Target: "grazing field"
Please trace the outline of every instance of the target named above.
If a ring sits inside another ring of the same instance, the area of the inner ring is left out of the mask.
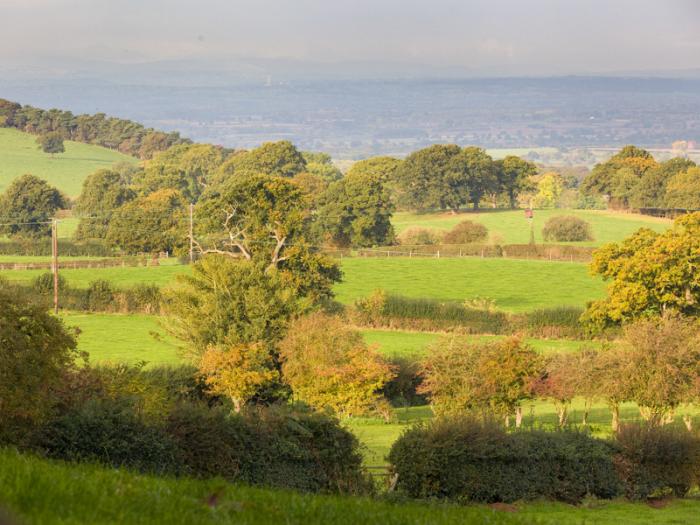
[[[0,504],[27,523],[43,523],[80,524],[84,523],[177,524],[262,524],[275,523],[298,524],[436,524],[575,524],[586,523],[604,525],[655,523],[660,525],[697,522],[700,502],[692,498],[672,501],[663,508],[618,501],[598,501],[576,507],[560,503],[541,502],[525,503],[507,507],[512,512],[503,512],[484,505],[461,506],[435,503],[400,502],[392,503],[383,499],[310,495],[289,491],[262,489],[229,484],[220,479],[204,480],[161,478],[87,464],[69,464],[41,459],[6,449],[0,451]]]
[[[603,296],[604,284],[601,280],[590,276],[585,264],[562,262],[536,261],[509,259],[453,258],[430,259],[404,258],[343,258],[344,281],[335,287],[339,302],[348,303],[368,295],[380,287],[388,292],[415,298],[430,298],[447,301],[463,301],[470,298],[481,297],[493,299],[499,309],[512,312],[523,312],[538,308],[558,306],[585,306],[586,302]]]
[[[12,180],[24,174],[30,173],[44,179],[69,196],[76,197],[80,193],[83,181],[88,175],[101,168],[107,168],[118,162],[137,163],[134,158],[106,148],[65,140],[65,153],[52,156],[41,151],[36,143],[36,136],[7,128],[0,128],[0,192],[4,191]]]
[[[522,210],[492,210],[484,209],[477,212],[465,211],[455,215],[447,212],[419,214],[403,212],[396,213],[392,221],[398,233],[410,227],[415,226],[448,230],[461,221],[468,220],[478,222],[486,226],[493,241],[502,244],[513,244],[528,243],[530,239],[530,226]],[[594,242],[566,243],[585,246],[595,246],[610,242],[623,240],[643,226],[657,231],[663,231],[671,225],[671,220],[634,214],[609,211],[556,209],[546,210],[535,210],[534,219],[535,240],[539,243],[543,242],[541,231],[547,219],[559,215],[573,215],[590,222],[593,232]]]
[[[534,261],[511,259],[451,258],[434,259],[400,258],[346,258],[341,262],[345,280],[335,287],[337,299],[346,305],[381,288],[388,292],[415,298],[431,298],[447,301],[461,301],[477,297],[492,298],[499,309],[512,312],[521,312],[553,306],[584,306],[586,302],[603,296],[604,284],[601,280],[590,276],[585,264],[564,262]],[[122,267],[99,269],[66,269],[61,272],[71,286],[87,287],[89,283],[98,279],[110,280],[115,286],[126,286],[141,283],[163,286],[173,282],[176,275],[189,272],[189,266],[177,265],[176,259],[156,267]],[[40,274],[41,270],[13,270],[0,272],[7,279],[27,282]]]

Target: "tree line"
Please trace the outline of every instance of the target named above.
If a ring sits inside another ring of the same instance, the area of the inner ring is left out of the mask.
[[[28,105],[24,105],[0,98],[0,127],[14,128],[24,132],[48,137],[46,143],[52,153],[60,153],[62,149],[57,146],[59,140],[69,140],[102,146],[142,159],[150,159],[156,152],[165,150],[174,145],[191,142],[181,137],[178,132],[165,132],[147,128],[141,124],[130,120],[110,117],[103,113],[74,115],[72,112],[55,109],[45,110]]]

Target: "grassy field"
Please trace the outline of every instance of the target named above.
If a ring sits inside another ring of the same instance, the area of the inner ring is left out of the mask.
[[[487,227],[493,240],[501,244],[509,244],[528,243],[530,239],[530,226],[522,210],[493,210],[483,209],[478,212],[466,211],[455,215],[448,213],[435,213],[419,214],[403,212],[396,213],[392,221],[398,233],[410,227],[415,226],[448,230],[463,220],[471,220],[482,224]],[[559,215],[574,215],[591,223],[595,241],[569,244],[594,246],[609,242],[622,240],[644,226],[659,232],[670,226],[670,220],[613,211],[547,209],[549,210],[535,210],[534,217],[535,242],[543,242],[541,230],[548,218]]]
[[[77,196],[81,192],[82,183],[86,176],[101,168],[107,168],[118,162],[136,163],[136,159],[118,152],[97,146],[69,141],[65,142],[65,153],[52,156],[41,151],[36,144],[36,136],[6,128],[0,128],[0,192],[4,190],[14,179],[26,173],[30,173],[44,179],[71,197]]]
[[[663,525],[697,522],[700,503],[697,499],[675,500],[662,509],[620,501],[597,501],[576,507],[561,503],[539,502],[517,504],[508,512],[498,511],[484,505],[459,506],[435,503],[405,502],[391,503],[382,499],[312,495],[280,490],[261,489],[229,484],[222,480],[199,480],[154,477],[87,464],[70,464],[23,455],[8,449],[0,450],[0,504],[26,524],[97,524],[118,523],[141,524],[233,524],[250,525],[278,523],[293,524],[385,524],[389,525],[436,524],[587,524],[608,525],[653,523]]]
[[[418,298],[461,301],[479,296],[494,299],[499,310],[521,312],[556,305],[584,306],[586,302],[603,296],[604,282],[589,275],[586,265],[577,263],[507,259],[455,258],[430,259],[388,258],[346,258],[341,262],[345,280],[335,287],[337,300],[347,304],[380,288],[392,293]],[[138,283],[150,283],[162,286],[173,282],[176,275],[189,272],[189,266],[176,265],[174,259],[169,264],[156,267],[120,267],[100,269],[67,269],[60,272],[72,286],[83,287],[98,279],[106,279],[118,286],[126,286]],[[0,272],[7,279],[26,282],[41,274],[41,270],[9,270]]]

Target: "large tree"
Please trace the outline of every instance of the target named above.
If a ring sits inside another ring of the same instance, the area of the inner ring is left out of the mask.
[[[75,239],[97,239],[106,237],[109,222],[115,210],[134,198],[135,194],[129,187],[130,176],[136,169],[128,165],[99,170],[86,178],[83,184],[81,193],[74,208],[74,212],[81,216],[75,235]]]
[[[207,189],[196,209],[196,235],[195,244],[202,254],[220,254],[232,258],[248,260],[268,270],[276,269],[296,288],[298,295],[316,300],[332,296],[331,287],[340,277],[340,271],[333,261],[319,253],[309,242],[310,212],[307,201],[299,187],[291,181],[280,177],[261,175],[243,175],[227,179],[220,184]]]
[[[0,198],[0,231],[10,236],[39,237],[50,235],[50,221],[57,210],[66,206],[66,200],[59,191],[40,178],[27,174],[14,180]]]
[[[684,172],[681,172],[671,177],[667,182],[664,202],[666,207],[695,210],[700,210],[700,168],[693,167]]]
[[[126,203],[115,211],[111,218],[107,231],[107,241],[130,253],[137,253],[141,252],[154,253],[165,251],[173,253],[183,250],[187,242],[186,201],[178,191],[171,189],[163,189],[145,196],[139,197]]]
[[[369,175],[376,176],[384,183],[390,183],[395,181],[397,173],[403,161],[392,157],[384,156],[378,156],[358,161],[353,164],[347,173],[348,176]]]
[[[240,152],[230,157],[224,164],[221,169],[223,175],[251,175],[262,174],[283,177],[293,177],[298,174],[306,171],[306,162],[301,152],[289,141],[266,142],[255,149],[245,152]]]
[[[641,229],[623,242],[607,244],[594,252],[590,270],[609,281],[607,298],[590,303],[583,319],[595,330],[622,323],[651,314],[661,314],[668,310],[674,310],[686,315],[697,316],[700,312],[700,223],[700,212],[679,217],[672,228],[663,233],[657,233],[647,229]]]
[[[218,169],[224,160],[221,149],[209,144],[181,144],[172,147],[163,152],[156,154],[154,158],[146,163],[143,173],[136,179],[135,183],[141,194],[146,194],[163,189],[171,189],[179,191],[188,202],[195,202]]]
[[[354,173],[330,185],[319,199],[319,208],[316,217],[317,227],[326,239],[339,246],[364,247],[391,244],[395,238],[391,219],[394,209],[389,193],[380,176],[369,173]]]
[[[518,195],[533,188],[532,178],[537,174],[537,167],[531,162],[524,160],[517,156],[509,155],[503,159],[495,161],[495,169],[499,188],[499,192],[506,194],[511,208],[515,208]]]
[[[636,208],[643,208],[648,207],[655,208],[660,208],[665,207],[666,187],[669,180],[676,175],[696,166],[694,162],[688,159],[680,158],[674,158],[661,163],[656,167],[645,172],[640,179],[634,190],[633,194],[630,199],[630,204]]]

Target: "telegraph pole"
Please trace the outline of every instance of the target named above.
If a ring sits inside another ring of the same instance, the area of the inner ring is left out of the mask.
[[[58,262],[58,253],[57,230],[58,222],[56,218],[53,217],[51,226],[52,236],[52,265],[53,281],[54,303],[54,313],[58,315],[58,283],[59,285],[58,276],[59,269]]]
[[[189,245],[190,243],[189,250],[189,261],[191,265],[193,262],[193,217],[194,205],[192,202],[189,207]]]

